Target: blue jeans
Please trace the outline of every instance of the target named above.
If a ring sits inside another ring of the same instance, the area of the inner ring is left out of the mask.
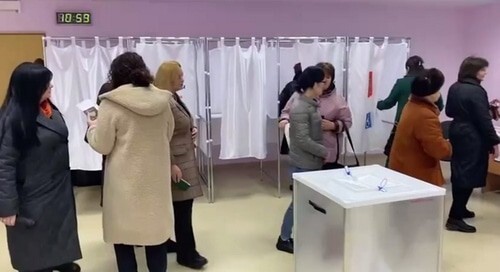
[[[293,220],[294,222],[293,213],[293,195],[292,197],[292,201],[289,206],[285,213],[281,229],[281,233],[280,236],[281,240],[286,241],[287,241],[292,238]],[[297,167],[293,167],[290,169],[292,173],[297,173],[311,171],[311,170],[302,169]]]

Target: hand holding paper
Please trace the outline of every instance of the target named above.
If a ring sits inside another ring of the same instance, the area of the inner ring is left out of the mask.
[[[96,103],[91,100],[85,100],[81,102],[76,106],[87,116],[87,117],[90,121],[94,121],[97,119],[98,111],[98,107]]]

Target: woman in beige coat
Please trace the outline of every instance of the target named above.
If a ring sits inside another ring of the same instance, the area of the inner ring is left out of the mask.
[[[151,84],[153,80],[142,58],[136,53],[127,52],[117,57],[111,64],[110,75],[114,90],[101,96],[99,115],[96,121],[89,121],[88,142],[97,152],[107,156],[104,183],[103,216],[104,238],[105,242],[114,244],[119,272],[138,271],[133,245],[145,245],[148,268],[150,272],[165,272],[167,268],[166,248],[165,243],[173,234],[174,223],[170,181],[170,148],[169,143],[173,134],[174,122],[170,105],[171,93],[157,89]]]
[[[175,130],[170,144],[171,150],[171,157],[172,189],[175,220],[175,231],[177,243],[177,262],[181,265],[195,269],[200,269],[208,263],[207,259],[202,256],[197,252],[192,224],[192,214],[193,200],[198,197],[203,195],[196,162],[194,141],[197,134],[197,130],[193,123],[193,119],[188,109],[177,93],[184,87],[183,72],[179,63],[174,61],[170,61],[162,64],[159,68],[155,80],[155,86],[161,89],[173,92],[173,98],[170,102],[175,122]],[[178,186],[181,179],[188,182],[191,186],[187,190],[183,190]]]

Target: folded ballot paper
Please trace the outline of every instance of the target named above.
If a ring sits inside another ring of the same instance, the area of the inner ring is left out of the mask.
[[[89,119],[94,120],[97,118],[98,110],[98,105],[93,101],[89,99],[87,99],[77,104],[77,106]]]
[[[284,132],[288,145],[290,145],[290,137],[289,132],[290,128],[290,124],[289,123],[285,125]]]

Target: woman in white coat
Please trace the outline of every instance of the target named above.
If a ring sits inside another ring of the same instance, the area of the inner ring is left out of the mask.
[[[165,272],[167,268],[167,255],[165,243],[173,234],[173,212],[170,176],[170,141],[174,128],[174,122],[170,105],[171,93],[157,89],[151,84],[153,80],[142,58],[136,53],[127,52],[116,58],[111,64],[110,77],[114,90],[102,95],[99,115],[96,121],[89,121],[89,129],[87,133],[89,144],[98,152],[107,156],[104,182],[103,215],[104,238],[105,242],[114,244],[119,272],[138,272],[134,251],[134,245],[145,246],[148,267],[150,272]]]

